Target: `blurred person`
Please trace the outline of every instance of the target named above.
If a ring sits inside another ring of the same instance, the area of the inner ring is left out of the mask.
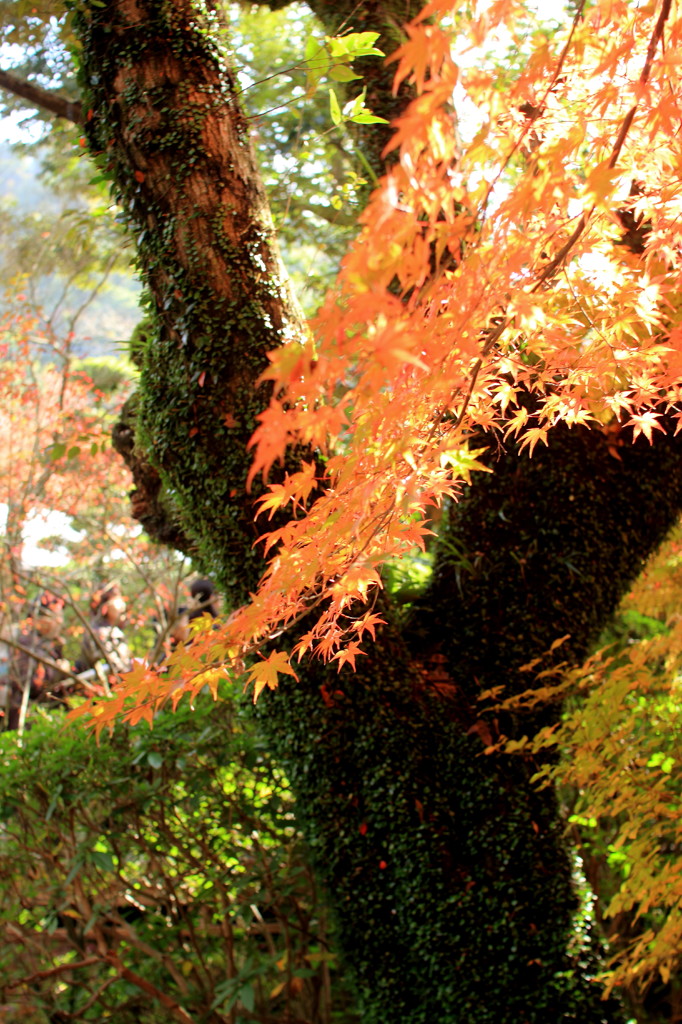
[[[23,727],[29,701],[47,702],[54,697],[54,693],[70,672],[69,662],[63,658],[63,641],[60,635],[63,626],[64,600],[56,595],[45,591],[36,598],[32,605],[30,614],[24,626],[10,638],[24,649],[9,646],[6,681],[0,699],[3,705],[5,728],[13,730]]]
[[[219,614],[221,599],[213,582],[207,578],[200,578],[193,581],[190,587],[190,600],[188,617],[189,623],[207,613],[212,618],[216,618]]]

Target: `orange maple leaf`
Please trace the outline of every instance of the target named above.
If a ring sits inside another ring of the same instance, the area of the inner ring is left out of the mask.
[[[298,682],[298,677],[291,665],[288,654],[283,651],[274,651],[266,658],[249,668],[247,684],[254,683],[254,704],[262,691],[266,686],[271,689],[275,689],[278,685],[278,674],[292,675]]]

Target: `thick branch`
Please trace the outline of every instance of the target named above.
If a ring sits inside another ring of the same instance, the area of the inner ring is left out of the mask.
[[[36,972],[32,975],[26,976],[12,982],[5,983],[5,987],[9,990],[24,985],[32,985],[34,982],[44,980],[59,974],[77,970],[86,967],[92,966],[101,962],[100,957],[89,957],[80,961],[71,961],[46,970]]]
[[[79,100],[70,100],[34,84],[27,82],[10,72],[0,69],[0,87],[36,107],[77,124],[82,124],[82,107]]]
[[[241,225],[251,217],[257,234],[261,223],[264,237],[271,237],[271,226],[263,217],[265,201],[244,133],[244,126],[234,98],[232,81],[224,69],[211,68],[212,57],[203,65],[204,80],[194,83],[199,94],[184,96],[174,115],[169,81],[164,82],[160,64],[152,66],[145,56],[146,42],[137,46],[126,82],[144,82],[146,118],[149,122],[149,139],[144,141],[145,116],[133,134],[124,127],[144,109],[118,102],[97,73],[98,85],[91,103],[96,115],[89,127],[93,137],[103,126],[103,110],[112,125],[117,122],[118,144],[100,137],[93,141],[95,150],[110,152],[109,171],[119,151],[131,203],[147,250],[157,224],[184,223],[197,216],[196,196],[202,195],[201,208],[208,210],[213,203],[213,225],[210,231],[192,230],[205,257],[225,250],[225,240],[218,229],[223,211],[239,208]],[[250,286],[245,275],[246,234],[230,266],[227,260],[220,269],[223,283],[237,273],[245,282],[243,298],[226,306],[223,316],[225,347],[222,360],[215,361],[215,349],[209,354],[195,352],[191,338],[221,331],[213,295],[205,301],[212,315],[209,323],[192,295],[187,263],[175,244],[173,254],[150,254],[150,265],[158,268],[149,279],[157,306],[164,310],[161,329],[162,347],[169,343],[173,355],[165,356],[150,338],[148,357],[163,364],[163,376],[177,359],[176,349],[178,336],[187,338],[184,354],[194,367],[183,372],[181,384],[186,396],[181,404],[187,406],[187,383],[199,393],[185,429],[193,434],[192,447],[201,453],[201,460],[211,448],[218,460],[227,448],[232,458],[245,449],[257,413],[267,401],[265,390],[252,391],[246,404],[249,382],[254,384],[266,363],[265,353],[281,343],[276,331],[283,314],[291,323],[290,333],[301,332],[299,316],[279,269],[275,252],[264,261],[271,269],[272,299],[264,309],[265,319],[258,314],[259,297],[251,293],[253,282],[260,281],[257,292],[264,294],[265,278],[260,267],[255,266]],[[178,445],[158,444],[158,378],[155,372],[154,394],[150,394],[143,383],[140,405],[142,430],[127,416],[120,429],[127,451],[123,453],[134,475],[133,512],[153,538],[197,555],[204,542],[186,525],[181,531],[164,495],[169,490],[183,502],[186,493],[195,507],[197,492],[177,457]],[[243,558],[237,553],[246,537],[249,549],[256,536],[251,528],[252,504],[243,494],[244,464],[225,474],[223,466],[207,466],[200,487],[210,480],[213,497],[206,495],[205,508],[217,506],[223,523],[201,524],[203,539],[210,538],[203,554],[212,561],[225,561],[215,557],[215,536],[228,534],[234,544],[232,559],[245,583]],[[390,54],[402,40],[402,24],[419,9],[414,0],[377,0],[359,5],[352,0],[334,4],[316,0],[310,5],[329,33],[367,30],[380,31],[378,46]],[[187,111],[187,121],[198,114],[197,101],[201,91],[215,89],[222,95],[223,113],[213,113],[214,120],[233,123],[230,132],[213,132],[197,142],[185,130],[185,148],[198,151],[208,139],[212,145],[205,161],[192,163],[192,195],[182,200],[182,181],[188,169],[167,173],[171,149],[180,154],[183,144],[169,132],[169,145],[157,139],[158,108],[162,106],[169,122],[181,119],[183,106]],[[374,112],[389,120],[402,111],[412,94],[404,82],[397,96],[392,95],[393,66],[374,56],[355,63],[368,91],[367,102]],[[216,390],[224,393],[230,342],[235,326],[242,335],[248,329],[258,341],[240,364],[238,386],[229,385],[230,399],[214,397]],[[393,130],[385,125],[357,126],[357,143],[377,175],[383,172],[382,152]],[[237,190],[237,201],[214,188],[224,169],[241,150],[242,181],[249,181],[250,196],[243,188]],[[109,46],[116,43],[116,32],[100,39],[108,58],[103,67],[114,60]],[[193,21],[189,3],[182,3],[174,20]],[[251,587],[262,570],[257,558],[249,557]],[[215,484],[221,476],[229,476],[229,490],[217,498]],[[129,30],[125,42],[145,35],[140,24]],[[207,285],[206,276],[198,266],[191,276]],[[171,425],[179,442],[183,428],[177,418]],[[121,23],[128,17],[126,4],[118,3]],[[208,412],[209,428],[206,432],[198,421]],[[192,308],[191,316],[185,316],[182,307],[186,301]],[[172,331],[172,320],[177,317],[183,329]],[[170,269],[180,255],[180,274]],[[239,324],[234,324],[234,305],[239,305]],[[114,89],[120,93],[124,79],[120,76]],[[178,188],[168,188],[169,177],[176,180]],[[236,395],[246,418],[235,408]],[[144,451],[154,452],[152,467]],[[185,83],[177,82],[171,87],[179,92]],[[158,458],[168,448],[168,462]],[[185,277],[181,289],[171,286]],[[100,95],[104,98],[104,108],[98,108]],[[224,430],[225,418],[232,426]],[[127,160],[136,165],[123,167]]]
[[[531,459],[513,448],[496,458],[492,441],[491,474],[480,474],[445,522],[434,582],[418,607],[413,625],[415,642],[423,651],[441,650],[447,657],[450,670],[473,704],[482,689],[504,683],[511,692],[533,685],[528,673],[517,674],[519,667],[547,651],[554,640],[569,633],[571,638],[560,648],[561,659],[582,660],[652,551],[662,542],[682,509],[682,440],[671,432],[658,436],[652,446],[642,435],[633,445],[629,428],[624,428],[616,450],[613,436],[598,429],[555,427],[549,432],[549,447],[537,447]]]

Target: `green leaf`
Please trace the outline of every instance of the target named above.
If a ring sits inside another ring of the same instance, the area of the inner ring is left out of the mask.
[[[333,89],[329,89],[330,103],[330,111],[332,122],[336,125],[341,124],[344,119],[335,93]]]
[[[45,918],[45,930],[48,935],[53,935],[59,925],[59,921],[55,910],[51,910]]]
[[[305,53],[305,66],[308,97],[315,92],[320,79],[328,73],[331,63],[329,55],[321,41],[314,36],[310,36],[306,42]]]
[[[61,793],[63,788],[61,784],[58,784],[55,789],[46,813],[45,820],[46,822],[51,819],[57,807]]]
[[[79,854],[76,858],[64,882],[65,887],[69,885],[79,873],[83,865],[82,856]]]
[[[309,61],[319,56],[323,49],[323,44],[318,38],[311,34],[306,40],[305,49],[305,60]]]
[[[163,764],[163,758],[161,754],[156,751],[150,751],[147,755],[147,761],[150,766],[155,769],[160,769]]]
[[[366,89],[365,87],[359,95],[345,105],[344,111],[349,118],[353,119],[358,115],[366,111],[364,105],[366,94]]]
[[[346,118],[355,123],[388,123],[386,120],[373,114],[369,109],[365,107],[366,87],[360,94],[344,106],[344,113]]]
[[[230,1003],[228,1011],[237,999],[237,993],[236,989],[239,978],[234,979],[227,979],[216,986],[214,992],[214,998],[209,1010],[212,1011],[221,1006],[226,1000],[230,999]]]
[[[332,67],[329,73],[331,79],[338,82],[348,82],[354,80],[361,79],[362,76],[355,73],[349,68],[342,64],[337,64]]]
[[[252,985],[244,985],[239,991],[239,998],[245,1009],[249,1012],[253,1012],[255,1004],[255,993]]]
[[[52,461],[57,461],[65,455],[67,450],[66,445],[62,443],[55,443],[48,449],[49,455],[49,459]]]
[[[358,57],[371,55],[384,56],[384,52],[373,46],[380,34],[375,32],[361,32],[335,37],[326,36],[326,41],[332,57],[346,57],[353,60]]]
[[[363,112],[349,118],[352,122],[365,124],[380,123],[388,124],[390,122],[385,119],[367,112]]]
[[[107,851],[93,850],[90,854],[90,859],[93,864],[101,870],[105,872],[112,872],[115,866],[113,857],[111,853]]]

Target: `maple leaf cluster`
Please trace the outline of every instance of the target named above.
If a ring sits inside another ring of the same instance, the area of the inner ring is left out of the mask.
[[[447,497],[455,499],[482,464],[481,433],[517,438],[531,452],[559,421],[652,438],[663,416],[680,418],[682,351],[680,216],[682,209],[681,97],[682,19],[670,0],[638,8],[619,0],[582,4],[566,29],[550,34],[517,0],[499,0],[460,11],[442,0],[433,0],[406,29],[406,41],[394,55],[396,87],[407,79],[417,96],[397,122],[389,148],[399,159],[378,185],[360,221],[360,232],[306,338],[271,353],[272,400],[254,433],[252,477],[268,471],[295,444],[319,454],[274,484],[258,503],[261,520],[287,508],[291,519],[262,537],[269,562],[257,593],[220,631],[170,662],[161,678],[141,669],[115,701],[122,711],[128,691],[153,702],[202,688],[206,671],[242,672],[245,658],[304,618],[307,630],[290,651],[270,649],[246,670],[256,696],[308,652],[351,667],[380,620],[367,606],[386,561],[425,544],[431,511]],[[475,109],[479,127],[463,138],[455,109]],[[499,54],[504,49],[527,54],[523,69],[514,77]]]
[[[540,656],[523,668],[535,678],[531,689],[495,704],[502,712],[536,709],[572,696],[565,715],[533,736],[498,743],[488,748],[522,756],[553,750],[558,756],[546,760],[533,782],[560,784],[572,803],[569,819],[589,881],[600,897],[599,917],[611,942],[611,956],[601,976],[609,992],[617,986],[641,999],[661,982],[667,985],[680,968],[682,943],[682,826],[679,813],[682,769],[679,759],[678,729],[682,672],[682,616],[679,609],[682,586],[682,541],[679,525],[661,550],[655,554],[619,608],[615,638],[573,669],[566,662],[535,672],[546,660]],[[484,695],[497,703],[503,688],[498,687]],[[559,647],[566,636],[552,646]]]

